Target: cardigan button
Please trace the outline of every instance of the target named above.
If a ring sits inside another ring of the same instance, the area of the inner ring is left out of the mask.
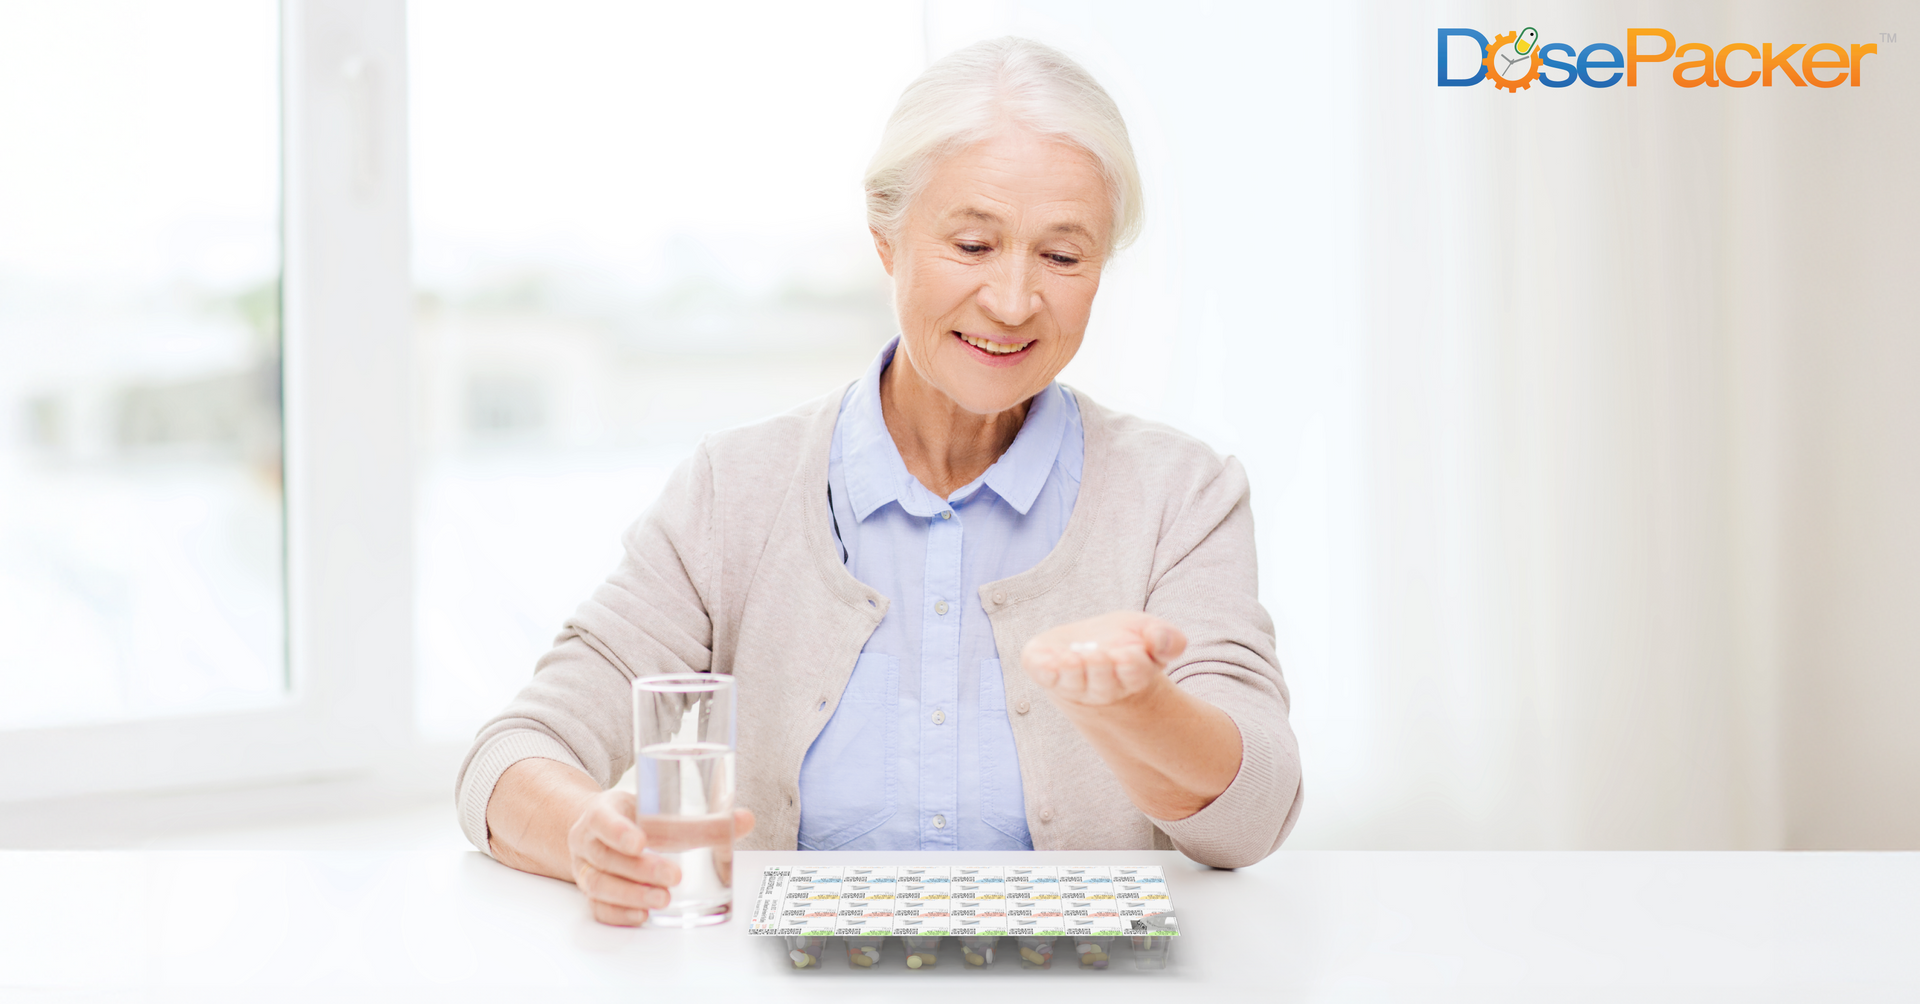
[[[1030,703],[1023,699],[1018,702],[1015,710],[1019,714],[1027,714],[1030,710]]]
[[[991,597],[993,604],[998,605],[1005,603],[1005,597],[1004,593],[996,592]]]
[[[1040,814],[1040,820],[1044,823],[1050,823],[1053,817],[1053,815],[1050,809],[1043,809]]]

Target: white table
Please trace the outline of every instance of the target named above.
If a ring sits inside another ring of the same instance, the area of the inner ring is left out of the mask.
[[[676,998],[712,1000],[979,999],[1273,1001],[1920,1001],[1920,854],[1554,853],[1283,853],[1239,873],[1202,870],[1174,854],[889,855],[740,854],[737,889],[749,890],[769,862],[1163,863],[1184,932],[1168,973],[1134,972],[1124,951],[1107,972],[1079,972],[1068,954],[1054,971],[1025,973],[1018,968],[852,971],[837,952],[823,971],[792,971],[775,940],[746,936],[740,922],[699,931],[613,929],[593,922],[572,886],[511,871],[476,853],[128,852],[0,852],[0,1000],[207,1001],[389,1000],[640,1001]]]

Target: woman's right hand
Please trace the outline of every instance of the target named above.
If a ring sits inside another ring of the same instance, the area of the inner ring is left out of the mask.
[[[680,877],[678,866],[648,848],[656,844],[636,821],[634,794],[619,789],[601,790],[587,774],[570,765],[540,757],[516,761],[500,776],[487,807],[488,846],[496,859],[516,869],[574,882],[588,898],[597,921],[629,927],[645,923],[650,911],[666,905]],[[733,838],[747,836],[756,823],[752,812],[742,809],[734,813]],[[731,847],[716,833],[715,866],[730,873]]]
[[[647,850],[649,838],[635,819],[635,796],[630,792],[612,789],[600,792],[587,801],[567,833],[571,878],[590,901],[595,919],[611,925],[636,926],[645,923],[651,910],[668,905],[671,887],[680,883],[680,869],[662,856]]]

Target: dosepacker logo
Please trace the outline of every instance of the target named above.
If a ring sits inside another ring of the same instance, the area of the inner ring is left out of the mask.
[[[1702,42],[1679,43],[1673,33],[1664,29],[1628,29],[1625,49],[1601,41],[1577,49],[1565,42],[1540,43],[1540,33],[1531,26],[1488,37],[1474,28],[1438,28],[1438,85],[1445,87],[1468,87],[1490,79],[1496,88],[1515,94],[1537,82],[1549,88],[1563,88],[1578,82],[1594,88],[1607,88],[1623,81],[1630,87],[1638,86],[1641,66],[1677,60],[1672,70],[1673,82],[1682,88],[1775,86],[1776,75],[1794,87],[1862,86],[1862,58],[1877,53],[1877,44],[1793,43],[1776,50],[1774,44],[1728,43],[1717,48]],[[1477,48],[1477,65],[1451,58],[1451,39],[1473,39]],[[1474,65],[1472,76],[1460,76],[1451,71]]]

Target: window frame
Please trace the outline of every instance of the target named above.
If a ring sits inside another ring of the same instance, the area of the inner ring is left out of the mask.
[[[408,216],[406,10],[395,0],[282,0],[281,11],[283,401],[288,692],[283,702],[262,709],[0,731],[0,762],[17,765],[0,775],[0,805],[122,792],[231,786],[348,773],[378,766],[413,745],[413,498],[411,289]]]

